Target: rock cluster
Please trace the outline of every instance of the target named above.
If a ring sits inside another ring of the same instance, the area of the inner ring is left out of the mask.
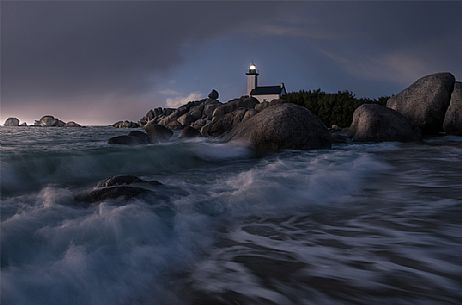
[[[239,142],[247,144],[260,154],[278,151],[282,149],[316,149],[329,148],[333,143],[398,141],[402,142],[419,141],[422,136],[437,134],[444,130],[452,134],[462,134],[462,83],[456,81],[451,73],[438,73],[423,77],[397,95],[390,98],[386,107],[376,104],[365,104],[357,108],[353,115],[353,121],[350,127],[342,129],[337,126],[327,129],[320,119],[305,108],[282,100],[265,101],[260,103],[253,97],[245,96],[222,103],[217,100],[219,93],[213,89],[206,99],[192,101],[176,109],[170,108],[156,108],[149,111],[140,121],[140,126],[144,127],[146,133],[139,131],[136,137],[132,134],[109,139],[110,144],[134,144],[157,143],[168,141],[173,135],[175,130],[181,130],[179,137],[186,138],[199,136],[216,138],[223,142]]]
[[[141,126],[137,123],[126,120],[124,121],[119,121],[113,124],[112,126],[118,128],[138,128]]]
[[[83,127],[73,121],[71,121],[66,123],[59,119],[51,115],[44,115],[40,120],[36,120],[34,124],[34,126],[51,127]]]
[[[55,127],[63,127],[67,124],[66,123],[59,119],[51,115],[44,115],[40,120],[36,120],[34,125],[36,126]]]

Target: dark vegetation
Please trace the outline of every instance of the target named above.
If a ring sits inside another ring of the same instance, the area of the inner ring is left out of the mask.
[[[339,91],[336,93],[327,93],[318,88],[317,90],[301,91],[288,93],[284,98],[289,102],[303,106],[307,108],[316,115],[329,127],[333,125],[337,125],[340,127],[348,127],[352,122],[353,113],[356,108],[363,104],[368,104],[372,103],[376,104],[385,105],[389,97],[380,97],[376,99],[362,98],[355,97],[354,93],[349,91]]]

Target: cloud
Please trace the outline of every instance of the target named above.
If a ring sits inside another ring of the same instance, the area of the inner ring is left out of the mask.
[[[165,104],[169,107],[176,108],[181,106],[189,102],[190,101],[194,101],[199,100],[203,98],[203,94],[199,92],[191,92],[191,93],[185,96],[180,96],[172,98],[167,98]]]

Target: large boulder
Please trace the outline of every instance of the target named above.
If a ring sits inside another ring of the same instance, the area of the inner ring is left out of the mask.
[[[450,102],[450,97],[454,87],[455,77],[449,73],[438,73],[423,77],[401,92],[397,95],[390,98],[387,103],[387,107],[395,110],[402,114],[409,120],[411,124],[420,128],[424,134],[435,134],[441,131],[443,127],[444,117]]]
[[[49,115],[45,115],[39,120],[38,121],[36,120],[34,125],[38,126],[51,127],[64,127],[66,124],[62,121],[58,119],[53,116]]]
[[[164,126],[156,124],[151,121],[146,124],[144,128],[148,136],[151,143],[155,143],[164,142],[168,141],[173,134],[173,132],[168,128]]]
[[[4,126],[19,126],[19,119],[15,118],[9,118],[5,121]]]
[[[248,144],[256,150],[257,154],[263,154],[278,151],[284,149],[314,149],[331,148],[331,142],[328,130],[321,120],[305,108],[291,103],[286,103],[265,108],[260,112],[240,124],[225,137],[225,140],[241,142]]]
[[[456,82],[451,97],[449,106],[446,112],[443,126],[445,131],[449,134],[462,135],[462,82]]]
[[[420,140],[420,132],[418,128],[411,125],[409,121],[402,115],[395,110],[376,104],[363,104],[356,109],[353,114],[353,121],[350,127],[350,131],[353,136],[353,141],[358,142],[374,142],[395,141],[406,142]]]
[[[208,98],[215,100],[217,100],[219,97],[219,93],[214,89],[208,94]]]

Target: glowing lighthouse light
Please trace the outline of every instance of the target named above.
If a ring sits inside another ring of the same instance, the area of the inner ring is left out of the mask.
[[[251,64],[249,68],[249,70],[256,70],[256,65],[252,64]]]

